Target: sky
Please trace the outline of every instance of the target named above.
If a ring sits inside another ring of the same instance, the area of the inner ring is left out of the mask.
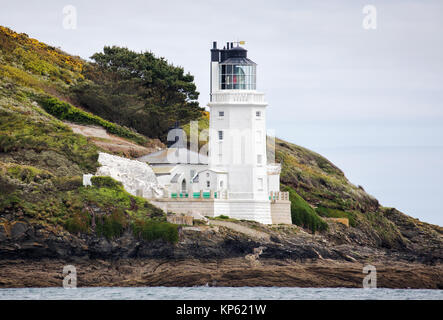
[[[443,225],[443,38],[443,1],[413,1],[403,0],[369,1],[315,1],[229,1],[184,1],[163,0],[159,1],[44,1],[0,0],[0,24],[6,26],[86,59],[106,45],[124,46],[136,51],[148,50],[193,74],[200,95],[199,102],[204,107],[209,100],[209,50],[213,41],[218,41],[219,46],[229,41],[244,40],[249,58],[258,64],[257,89],[265,93],[269,105],[267,115],[267,127],[275,130],[277,136],[320,153],[339,166],[352,183],[362,185],[366,191],[378,198],[383,205],[395,207],[423,221]],[[76,29],[65,29],[63,7],[73,5],[77,12]],[[376,10],[376,29],[364,29],[363,21],[367,15],[362,8],[371,4]]]

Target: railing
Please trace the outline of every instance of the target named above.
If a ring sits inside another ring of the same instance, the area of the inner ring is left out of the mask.
[[[265,100],[264,93],[254,92],[236,92],[230,91],[228,92],[220,92],[212,93],[212,99],[211,103],[241,103],[266,104]]]
[[[289,192],[270,192],[270,194],[269,198],[272,202],[279,201],[289,201]]]
[[[177,199],[227,199],[229,194],[225,191],[221,191],[215,192],[212,191],[208,192],[199,191],[201,192],[193,192],[192,194],[186,193],[170,193],[170,198]]]

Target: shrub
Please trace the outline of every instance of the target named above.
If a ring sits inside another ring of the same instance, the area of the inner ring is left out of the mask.
[[[66,221],[65,226],[65,227],[69,232],[74,233],[79,233],[77,232],[85,233],[89,232],[90,222],[91,222],[91,218],[89,214],[83,211],[77,213]]]
[[[132,228],[133,232],[135,236],[143,239],[148,241],[152,241],[157,239],[161,239],[168,242],[175,243],[178,241],[178,226],[167,222],[161,221],[138,219],[133,223]]]
[[[15,164],[8,164],[7,171],[10,176],[19,180],[26,183],[34,182],[38,182],[40,180],[49,179],[52,175],[51,173],[45,170],[42,170],[32,166],[23,165]]]
[[[92,185],[100,188],[102,187],[115,189],[119,189],[123,188],[123,187],[122,183],[108,176],[93,176],[91,179],[91,181]]]
[[[116,211],[109,215],[103,215],[96,217],[96,232],[99,236],[103,236],[110,239],[121,236],[128,225],[128,220],[124,213],[120,211]]]

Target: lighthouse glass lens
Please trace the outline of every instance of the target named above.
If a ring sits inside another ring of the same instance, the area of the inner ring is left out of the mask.
[[[255,77],[255,73],[256,65],[245,65],[225,64],[220,65],[220,89],[225,89],[248,90],[255,90],[256,86]]]

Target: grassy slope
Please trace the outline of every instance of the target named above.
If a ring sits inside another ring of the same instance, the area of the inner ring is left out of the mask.
[[[55,48],[31,38],[24,34],[18,34],[7,28],[0,26],[0,77],[7,90],[16,90],[14,98],[31,99],[38,102],[49,113],[60,119],[82,124],[91,124],[101,126],[110,133],[129,139],[141,145],[146,145],[148,139],[130,129],[112,123],[90,113],[84,111],[70,104],[69,87],[85,80],[82,71],[88,63],[78,57],[71,56]]]
[[[69,85],[82,79],[81,70],[85,62],[78,58],[70,56],[56,49],[0,26],[0,223],[7,228],[13,221],[22,220],[52,228],[67,228],[72,231],[93,232],[109,237],[118,236],[126,228],[131,226],[136,235],[148,239],[163,237],[167,240],[176,241],[176,228],[164,222],[165,216],[163,212],[149,204],[146,200],[129,195],[120,185],[111,183],[86,188],[82,187],[81,177],[83,173],[95,172],[97,167],[98,149],[84,137],[73,133],[70,127],[50,114],[46,110],[62,119],[68,119],[72,121],[77,117],[80,123],[91,123],[101,125],[113,133],[128,137],[142,144],[146,138],[124,128],[87,113],[61,100],[67,100],[65,93]],[[91,225],[91,207],[95,208],[99,215],[93,229]],[[64,111],[57,113],[60,108]]]
[[[285,187],[295,192],[313,208],[319,216],[332,217],[348,217],[352,228],[349,232],[356,242],[361,241],[366,244],[381,246],[391,248],[403,248],[407,247],[413,249],[417,245],[431,251],[441,245],[443,231],[441,227],[427,224],[405,215],[395,209],[382,207],[375,198],[365,192],[362,187],[356,186],[349,182],[342,171],[325,158],[318,154],[305,148],[277,139],[276,144],[276,161],[282,163],[281,182]],[[416,242],[418,238],[422,238],[420,242]],[[427,237],[421,237],[424,233]]]

